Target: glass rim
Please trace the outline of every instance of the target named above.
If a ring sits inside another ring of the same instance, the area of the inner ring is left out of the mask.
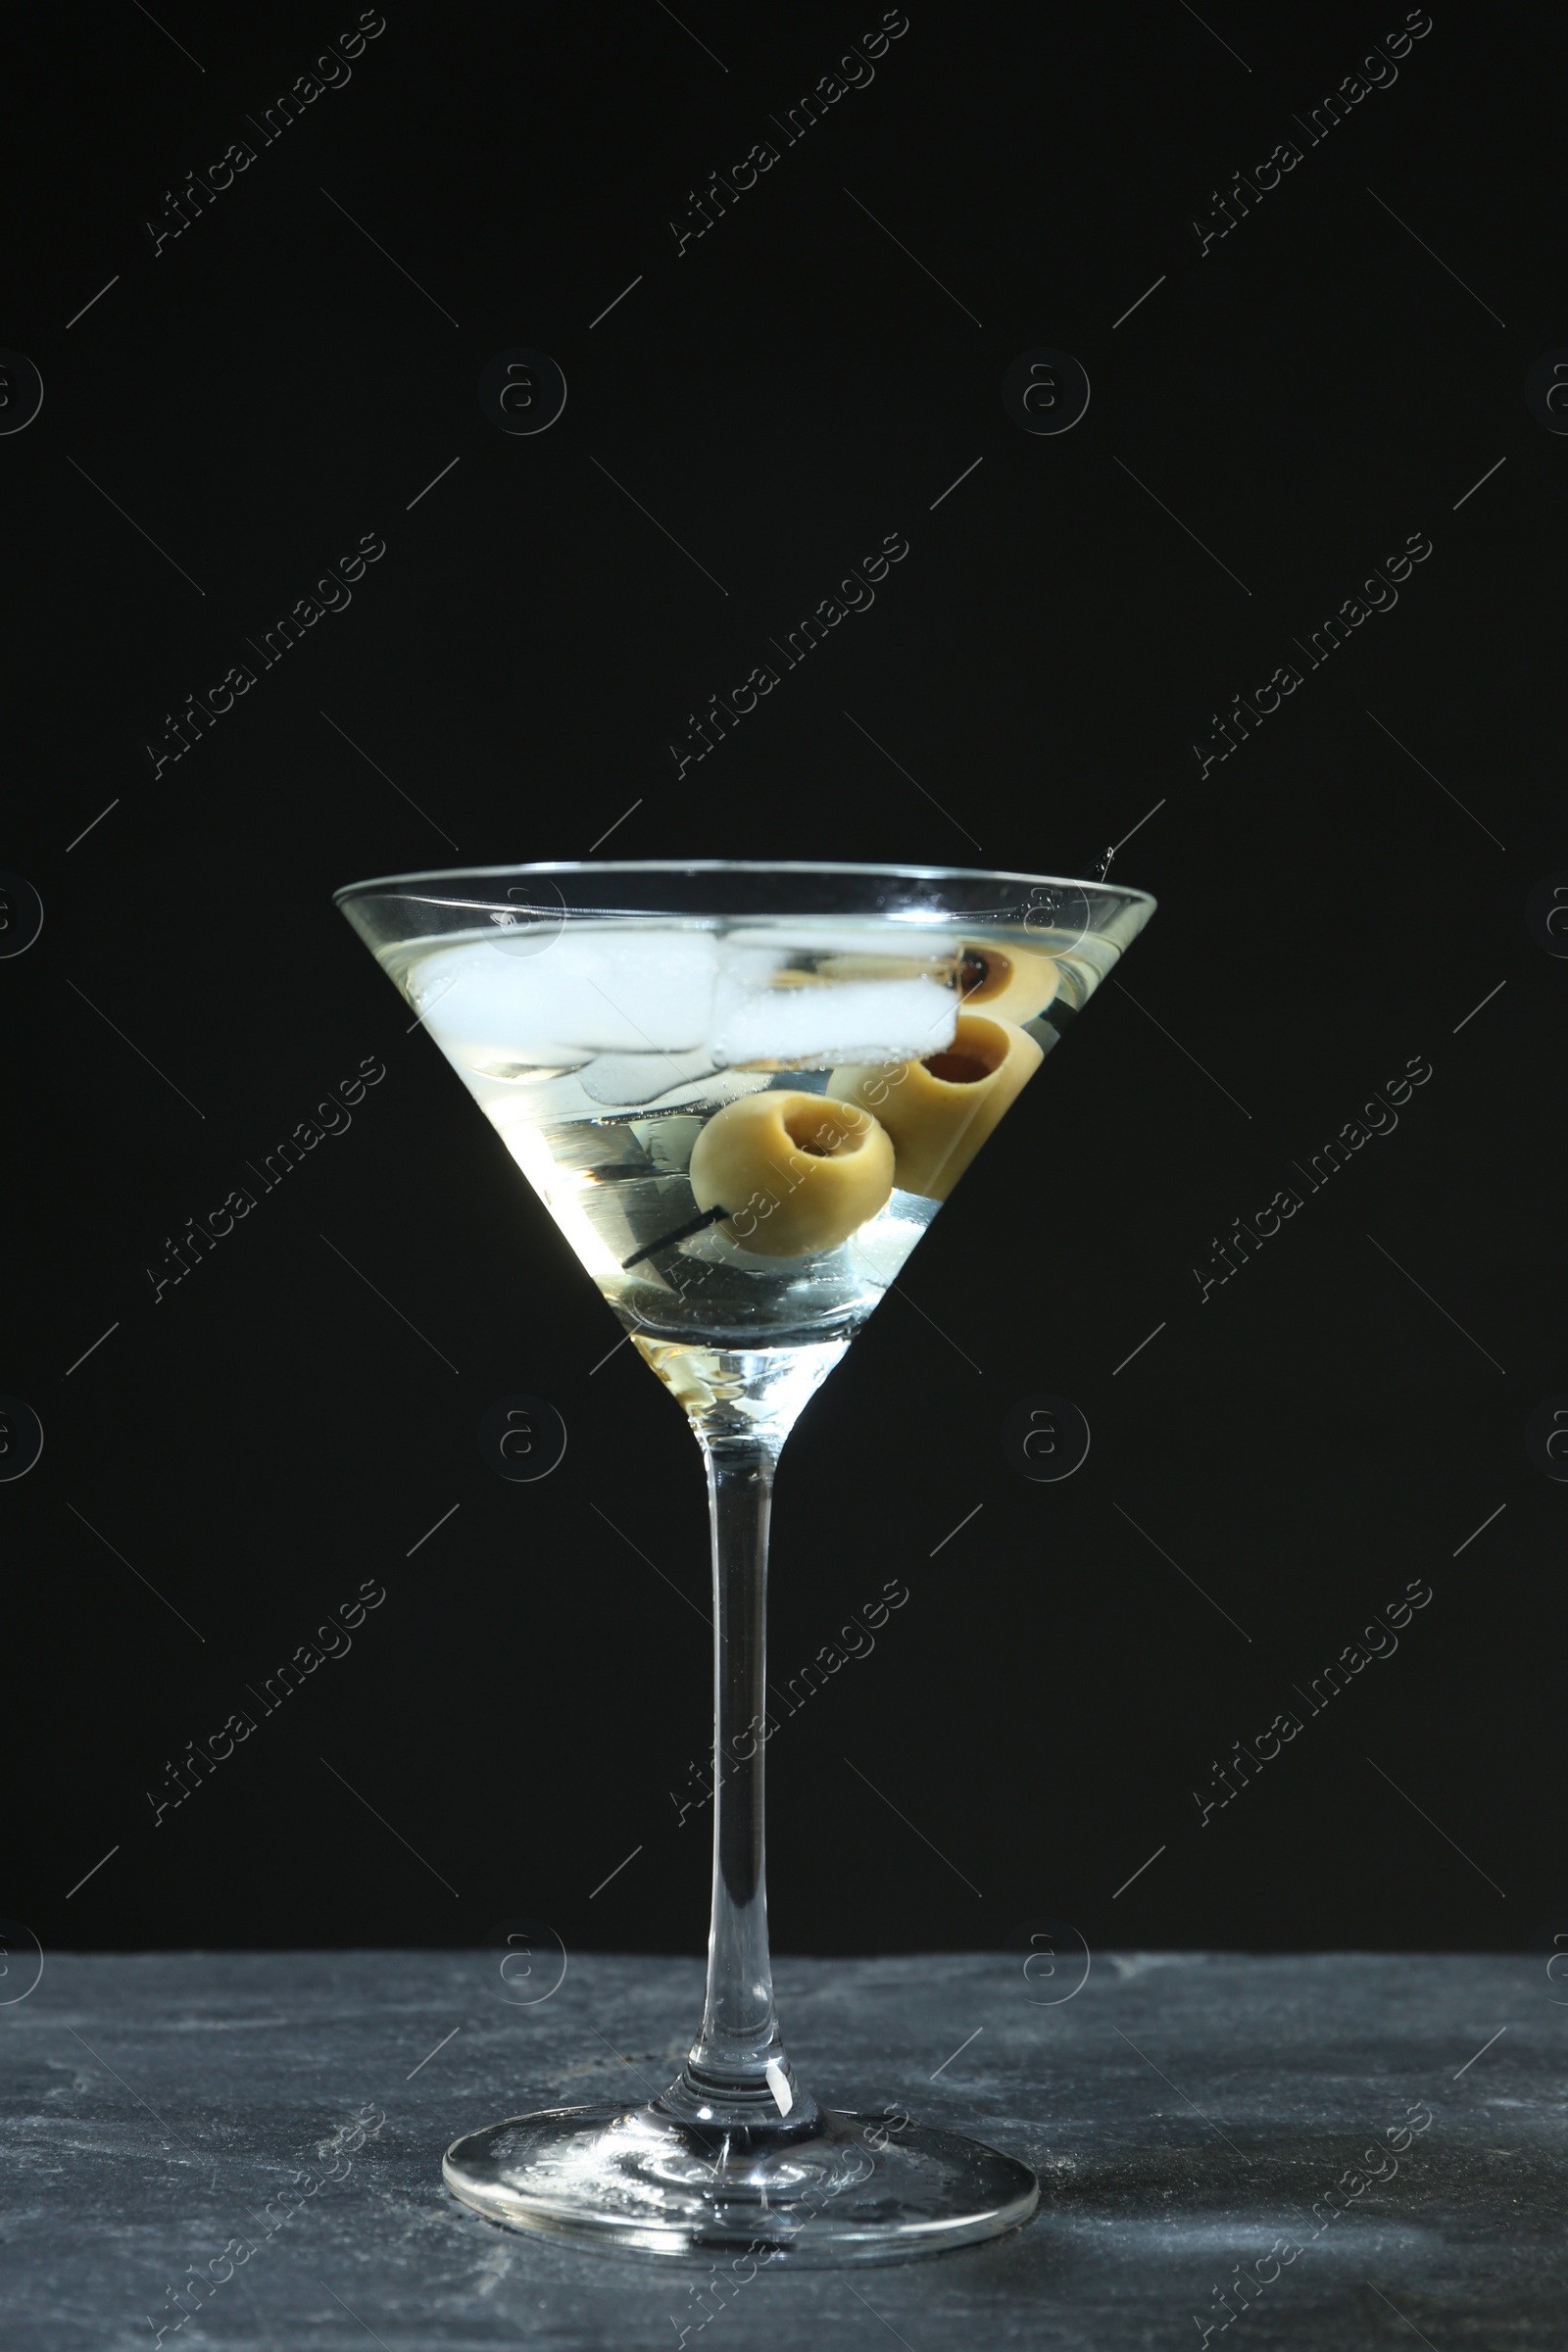
[[[1131,885],[1073,876],[1000,869],[903,863],[874,864],[836,860],[669,858],[628,860],[590,858],[422,869],[379,876],[342,886],[332,892],[332,903],[339,906],[356,898],[408,885],[451,883],[506,876],[512,877],[597,874],[816,874],[916,881],[997,881],[1095,892],[1153,907],[1157,903],[1150,893]]]

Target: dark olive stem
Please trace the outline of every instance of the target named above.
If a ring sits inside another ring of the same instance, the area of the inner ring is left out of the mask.
[[[704,1210],[692,1220],[662,1237],[641,1248],[621,1262],[622,1270],[628,1270],[643,1260],[694,1235],[706,1227],[730,1215],[727,1209],[720,1206]]]

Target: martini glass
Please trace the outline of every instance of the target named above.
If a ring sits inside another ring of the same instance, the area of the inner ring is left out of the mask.
[[[871,2115],[823,2107],[796,2079],[774,2011],[764,1887],[765,1577],[773,1468],[793,1423],[893,1282],[969,1162],[1150,916],[1152,900],[1106,884],[970,870],[821,864],[656,861],[521,865],[397,876],[349,887],[336,902],[464,1080],[646,1360],[683,1405],[707,1459],[714,1604],[713,1881],[705,2014],[681,2075],[649,2105],[560,2108],[500,2122],[456,2140],[443,2169],[455,2196],[494,2221],[588,2246],[689,2258],[821,2265],[890,2260],[983,2240],[1026,2222],[1040,2200],[1036,2177],[1012,2157],[892,2109]]]

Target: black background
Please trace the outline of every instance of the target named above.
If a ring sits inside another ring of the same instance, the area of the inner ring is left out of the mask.
[[[1558,109],[1548,74],[1478,10],[1448,12],[1318,145],[1294,126],[1403,11],[971,11],[920,1],[874,75],[791,147],[771,126],[881,13],[610,8],[389,9],[352,74],[269,146],[248,124],[355,16],[168,5],[35,21],[10,130],[15,233],[0,338],[42,370],[43,412],[0,450],[8,552],[11,807],[2,861],[42,893],[42,936],[3,966],[10,1186],[0,1385],[42,1416],[44,1456],[0,1501],[7,1536],[9,1912],[55,1947],[471,1941],[521,1914],[578,1946],[697,1949],[707,1914],[707,1815],[675,1816],[707,1738],[706,1558],[700,1456],[554,1231],[479,1115],[328,903],[335,884],[429,863],[602,856],[839,857],[1078,871],[1128,836],[1111,871],[1160,898],[1152,928],[972,1174],[891,1298],[798,1428],[775,1510],[773,1664],[788,1678],[893,1576],[910,1598],[771,1747],[771,1912],[781,1949],[842,1952],[989,1944],[1042,1915],[1125,1944],[1517,1946],[1567,1903],[1556,1822],[1564,1506],[1522,1436],[1564,1370],[1561,1232],[1563,968],[1526,931],[1530,888],[1559,866],[1562,440],[1525,408],[1527,368],[1563,342]],[[677,784],[669,741],[893,530],[911,554],[739,733]],[[368,1054],[387,1065],[353,1120],[157,1305],[147,1267]],[[387,1595],[337,1658],[155,1829],[148,1791],[368,1578]],[[1400,1639],[1205,1827],[1192,1793],[1415,1578],[1434,1595]],[[1193,1269],[1414,1055],[1432,1079],[1235,1280],[1200,1301]],[[206,738],[156,776],[146,746],[368,531],[388,552]],[[1201,775],[1192,745],[1418,531],[1434,553],[1235,756]],[[514,1390],[553,1400],[570,1439],[552,1478],[507,1486],[477,1451],[485,1408]],[[1068,435],[1027,437],[1002,409],[1003,369],[1039,344],[1077,355],[1094,397]],[[479,411],[479,369],[519,344],[558,360],[570,397],[547,435],[505,437]],[[1076,1401],[1094,1445],[1070,1482],[1026,1483],[1001,1450],[1009,1410],[1040,1392]],[[1188,220],[1289,136],[1302,163],[1202,257]],[[764,136],[775,168],[678,258],[667,220]],[[145,219],[240,137],[257,161],[155,257]]]

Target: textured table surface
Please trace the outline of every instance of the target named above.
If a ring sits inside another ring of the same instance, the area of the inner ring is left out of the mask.
[[[0,2008],[4,2243],[0,2333],[7,2352],[167,2345],[601,2348],[748,2347],[1074,2348],[1226,2345],[1522,2347],[1563,2344],[1568,2017],[1539,1959],[1346,1955],[1297,1958],[1099,1953],[1081,1992],[1052,2007],[1031,2000],[1076,1980],[1026,1983],[1017,1958],[978,1955],[778,1964],[780,2004],[798,2072],[835,2105],[888,2105],[971,2131],[1034,2165],[1046,2190],[1035,2222],[1003,2242],[895,2267],[749,2278],[563,2249],[500,2230],[455,2205],[440,2183],[440,2153],[456,2132],[535,2106],[637,2095],[673,2072],[699,2006],[700,1970],[683,1961],[581,1956],[549,2000],[515,2007],[501,1997],[494,1954],[387,1952],[49,1957],[35,1990]],[[169,2290],[195,2272],[208,2280],[184,2324]],[[18,1952],[0,1991],[16,1992],[30,1972]]]

